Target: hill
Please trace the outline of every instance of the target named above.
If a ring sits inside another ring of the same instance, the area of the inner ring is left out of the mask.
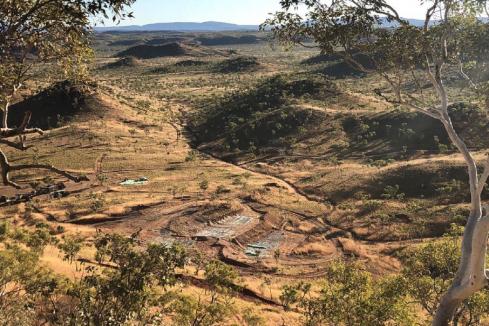
[[[120,59],[114,62],[112,62],[104,66],[104,68],[108,68],[111,69],[115,68],[132,67],[137,67],[137,66],[141,65],[141,61],[138,59],[132,56],[126,56],[128,57],[123,57]]]
[[[140,25],[123,26],[101,27],[95,27],[95,31],[99,32],[116,31],[242,31],[246,30],[251,31],[258,31],[259,27],[258,25],[241,25],[229,23],[209,21],[200,23],[194,22],[181,22],[159,23],[150,24],[139,26]]]
[[[118,31],[122,32],[139,31],[179,31],[202,32],[240,31],[259,31],[259,25],[244,25],[213,21],[208,21],[206,22],[179,22],[157,23],[142,25],[116,26],[97,26],[93,28],[97,32],[107,32]],[[412,25],[419,26],[423,26],[425,20],[419,19],[414,19],[406,18]],[[395,24],[385,21],[382,24],[383,27],[395,27]]]
[[[131,56],[140,59],[147,59],[163,57],[180,56],[194,56],[217,55],[226,55],[226,53],[222,51],[212,49],[203,47],[197,45],[185,44],[173,42],[161,45],[140,45],[129,48],[115,55],[117,57],[124,57]]]
[[[223,73],[229,73],[240,72],[253,71],[259,68],[260,64],[256,57],[235,57],[237,58],[232,58],[224,61],[218,64],[216,68],[217,71]]]
[[[237,37],[233,36],[226,35],[218,36],[220,35],[212,37],[199,37],[194,40],[198,42],[203,45],[209,46],[226,45],[249,44],[256,44],[264,40],[254,35],[245,35]]]
[[[25,99],[11,106],[11,114],[9,114],[9,124],[13,126],[18,125],[27,111],[32,111],[31,126],[44,129],[48,129],[62,125],[65,122],[75,116],[90,111],[86,103],[91,97],[94,90],[93,86],[82,84],[75,84],[69,81],[64,81],[53,84],[46,89],[31,97]]]

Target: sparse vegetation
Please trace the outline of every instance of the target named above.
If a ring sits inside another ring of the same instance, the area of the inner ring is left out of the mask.
[[[297,40],[308,47],[282,49],[262,41],[280,30],[224,32],[112,31],[90,35],[93,53],[83,53],[83,61],[68,65],[69,82],[50,62],[32,61],[32,75],[9,104],[9,128],[15,130],[27,112],[31,111],[29,127],[46,129],[43,135],[0,138],[10,165],[31,166],[27,169],[10,171],[9,180],[23,188],[0,187],[0,325],[250,325],[424,325],[432,322],[441,298],[456,277],[460,255],[462,228],[471,219],[470,188],[465,164],[440,121],[408,106],[410,96],[435,106],[437,94],[423,75],[423,63],[411,65],[417,27],[368,28],[372,22],[363,11],[353,13],[365,33],[376,33],[375,42],[402,42],[393,54],[387,43],[377,48],[353,40],[356,48],[324,47],[325,38],[312,42],[319,33]],[[450,100],[446,110],[455,130],[480,163],[489,145],[486,88],[486,51],[481,50],[478,57],[463,58],[463,69],[479,89],[465,88],[459,65],[445,64],[443,85]],[[483,290],[461,301],[449,325],[485,325],[489,320],[487,290]],[[91,181],[67,182],[64,174],[38,172],[29,162],[57,167],[73,176],[88,176]],[[386,74],[402,79],[401,102],[392,84],[370,70],[378,68],[372,57],[380,60]],[[343,62],[344,50],[351,51],[352,59],[367,69]],[[486,29],[472,20],[473,36]],[[483,204],[489,199],[487,185],[480,188]],[[334,34],[320,34],[327,38],[342,35],[342,24]],[[83,63],[88,63],[91,69],[71,70]],[[26,144],[21,152],[7,144]]]

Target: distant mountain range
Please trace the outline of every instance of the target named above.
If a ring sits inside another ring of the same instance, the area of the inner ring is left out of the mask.
[[[418,19],[407,19],[407,20],[411,25],[419,27],[423,27],[425,22],[424,20]],[[389,22],[385,19],[382,24],[382,27],[387,27],[385,28],[394,27],[399,27],[399,24],[396,22]],[[486,17],[481,17],[480,20],[481,21],[485,23],[489,22],[489,19]],[[439,21],[435,21],[435,20],[430,22],[430,26],[436,25]]]
[[[211,32],[234,31],[259,31],[259,25],[240,25],[236,24],[212,21],[199,23],[195,22],[180,22],[158,23],[143,25],[117,26],[104,27],[106,26],[95,27],[95,31],[100,32],[118,31],[119,32],[148,31],[178,31],[185,32],[189,31],[194,32]],[[412,25],[419,26],[423,26],[425,20],[415,19],[407,19]],[[395,27],[399,24],[385,21],[382,25],[384,27]],[[488,18],[480,18],[487,23]],[[436,22],[431,23],[436,25]]]
[[[95,27],[95,31],[99,32],[116,31],[207,31],[211,32],[224,31],[258,31],[259,27],[258,25],[241,25],[229,23],[209,21],[200,23],[192,22],[180,22],[162,23],[158,23],[143,25],[117,26],[105,27],[103,26]]]
[[[412,25],[419,27],[424,26],[424,20],[418,19],[407,19],[408,22]],[[395,27],[399,26],[399,24],[395,22],[389,22],[385,19],[383,19],[382,26],[385,27]]]

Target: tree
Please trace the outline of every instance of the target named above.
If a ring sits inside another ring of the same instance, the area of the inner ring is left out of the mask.
[[[319,0],[281,0],[282,9],[267,20],[262,27],[270,27],[276,39],[285,44],[302,44],[309,39],[313,39],[322,52],[339,56],[354,68],[366,73],[375,73],[384,79],[390,91],[374,90],[377,94],[393,104],[417,111],[441,122],[447,132],[452,143],[462,155],[467,165],[471,198],[471,207],[463,238],[460,263],[452,284],[442,297],[433,321],[433,325],[448,325],[460,304],[487,284],[485,265],[489,227],[489,208],[482,205],[481,195],[489,176],[489,158],[482,163],[484,170],[480,175],[477,161],[455,129],[450,116],[451,102],[460,101],[460,97],[449,93],[445,82],[448,77],[458,74],[464,82],[464,86],[481,104],[488,103],[487,81],[475,72],[487,69],[487,54],[489,50],[489,24],[477,17],[488,14],[489,1],[485,0],[436,0],[418,1],[426,7],[424,24],[416,26],[401,17],[395,7],[385,0],[334,0],[326,2]],[[307,7],[305,16],[300,14],[299,7]],[[395,28],[382,28],[388,24]]]
[[[38,226],[33,232],[20,227],[12,228],[5,222],[0,224],[0,314],[0,325],[112,325],[139,324],[150,325],[157,321],[169,300],[173,300],[170,288],[176,285],[178,281],[177,269],[183,268],[187,261],[187,254],[180,245],[167,246],[162,244],[152,244],[143,249],[137,235],[127,236],[98,234],[94,241],[96,249],[95,257],[99,265],[93,263],[86,266],[81,276],[72,280],[64,279],[46,268],[41,261],[42,249],[49,244],[54,244],[56,238],[45,234],[45,226]],[[66,253],[65,258],[72,260],[80,248],[79,238],[75,236],[64,240],[60,245]]]
[[[285,310],[289,310],[292,304],[298,303],[296,302],[306,300],[305,296],[309,294],[311,288],[311,284],[300,281],[298,284],[289,285],[289,284],[283,286],[281,294],[279,297],[279,299],[283,306]]]
[[[86,267],[84,276],[74,283],[68,291],[68,296],[74,300],[74,308],[66,318],[70,324],[83,325],[121,325],[135,321],[141,321],[152,320],[158,317],[155,310],[159,302],[165,302],[165,293],[159,295],[158,286],[166,290],[177,283],[176,269],[184,267],[187,261],[186,251],[180,245],[167,246],[163,244],[151,244],[141,251],[141,244],[137,233],[128,238],[117,234],[111,235],[100,234],[95,238],[96,260],[102,266],[109,266],[101,270],[91,266]]]
[[[429,316],[433,316],[443,293],[447,291],[456,273],[460,256],[460,235],[462,230],[458,226],[452,228],[451,232],[440,239],[419,247],[410,249],[403,253],[401,257],[403,262],[403,269],[401,274],[405,281],[404,283],[409,294],[426,312]],[[489,311],[489,291],[485,289],[465,300],[459,306],[454,315],[453,322],[454,326],[459,324],[468,326],[473,325],[480,325],[482,320]]]
[[[319,296],[309,293],[310,287],[303,283],[292,288],[284,287],[282,296],[287,296],[297,302],[304,319],[304,324],[308,326],[327,325],[343,325],[347,326],[360,325],[412,325],[412,312],[409,306],[403,280],[398,277],[386,277],[375,281],[371,273],[365,270],[363,266],[357,263],[346,263],[342,261],[335,261],[328,267],[324,283],[320,290]],[[291,289],[293,289],[294,293],[291,297]]]
[[[23,120],[14,128],[10,127],[8,118],[9,108],[17,93],[32,76],[33,67],[39,64],[51,64],[57,61],[61,66],[65,74],[74,79],[80,79],[86,75],[86,64],[91,52],[89,45],[90,25],[90,17],[112,15],[113,21],[130,15],[124,10],[136,0],[6,0],[0,2],[0,105],[3,112],[0,127],[0,144],[12,147],[19,150],[26,150],[26,135],[34,133],[43,134],[41,129],[28,127],[32,115],[28,111]],[[11,165],[0,147],[0,166],[3,184],[19,188],[17,184],[11,181],[9,177],[9,172],[30,169],[45,169],[64,176],[71,180],[78,182],[86,178],[76,176],[56,168],[48,164],[37,164]],[[12,137],[18,137],[18,142],[11,141]]]
[[[180,295],[172,304],[171,310],[176,313],[173,320],[176,325],[183,326],[209,326],[218,325],[224,321],[234,310],[232,295],[236,287],[235,283],[238,277],[237,272],[231,267],[219,261],[212,260],[205,266],[205,279],[210,288],[204,291],[203,295],[198,294],[191,296]]]
[[[78,234],[74,236],[63,236],[62,241],[62,242],[58,244],[58,247],[64,255],[63,259],[67,261],[71,264],[76,261],[78,255],[83,245],[83,238]]]
[[[62,286],[63,282],[40,263],[40,256],[45,246],[54,242],[54,237],[48,235],[43,226],[36,227],[34,232],[19,228],[11,228],[7,222],[2,222],[0,226],[0,262],[0,325],[33,325],[34,321],[49,320],[44,318],[53,311],[56,293]]]

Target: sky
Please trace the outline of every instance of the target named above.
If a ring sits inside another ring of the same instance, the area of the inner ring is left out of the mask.
[[[123,21],[120,25],[141,25],[153,23],[168,22],[193,22],[216,21],[240,24],[261,24],[270,14],[280,9],[279,0],[137,0],[131,9],[134,13],[135,18]],[[397,8],[403,17],[408,18],[423,18],[424,14],[418,0],[390,0],[389,2]],[[107,26],[113,25],[107,22]]]

